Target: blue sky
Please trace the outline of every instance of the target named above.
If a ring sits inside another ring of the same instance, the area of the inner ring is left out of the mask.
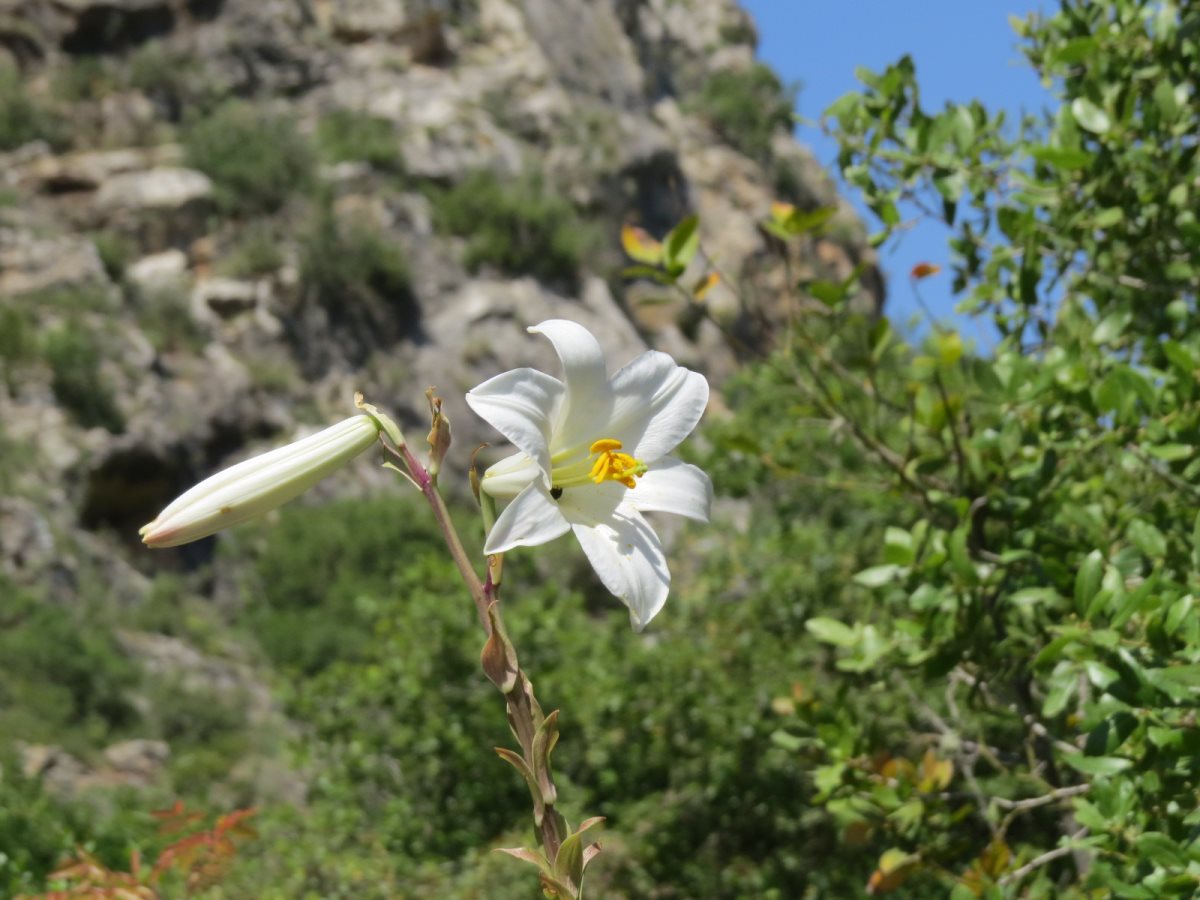
[[[991,109],[1008,109],[1011,122],[1021,110],[1039,111],[1050,98],[1017,50],[1017,39],[1007,21],[1010,14],[1023,16],[1033,9],[1049,10],[1049,3],[1036,0],[761,0],[741,0],[757,24],[760,38],[759,55],[786,81],[801,83],[797,106],[801,116],[814,122],[831,102],[846,92],[860,88],[853,71],[859,65],[878,71],[907,52],[914,58],[925,109],[936,110],[947,100],[963,102],[977,98]],[[908,271],[919,261],[947,263],[946,228],[936,223],[920,223],[894,250],[889,245],[881,249],[881,263],[889,279],[888,312],[896,323],[903,323],[919,310],[908,281]],[[922,282],[922,296],[939,320],[956,319],[947,272]],[[800,124],[796,134],[832,172],[837,148],[814,124]],[[879,224],[857,201],[855,190],[843,186],[843,194],[855,202],[872,232]],[[979,328],[967,327],[967,332],[988,340]]]

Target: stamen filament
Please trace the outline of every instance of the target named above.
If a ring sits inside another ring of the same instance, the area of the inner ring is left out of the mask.
[[[618,439],[605,438],[596,441],[589,446],[589,457],[552,469],[552,482],[554,487],[559,489],[584,485],[588,483],[602,484],[607,481],[615,481],[629,488],[636,487],[636,479],[647,471],[645,464],[628,454],[619,452],[623,445]]]

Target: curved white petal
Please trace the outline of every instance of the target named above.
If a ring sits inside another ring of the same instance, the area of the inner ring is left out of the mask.
[[[572,528],[591,564],[604,585],[628,607],[633,628],[640,632],[662,608],[669,592],[670,575],[661,543],[653,530],[637,511],[623,504],[608,520],[594,525],[573,524]]]
[[[672,457],[666,457],[653,464],[646,473],[637,479],[635,488],[629,490],[627,502],[640,511],[662,512],[675,514],[703,522],[709,522],[713,493],[710,478],[703,470]]]
[[[562,512],[571,524],[596,525],[605,521],[613,516],[621,504],[625,502],[629,491],[624,485],[610,481],[600,484],[588,483],[564,490],[557,501]]]
[[[481,490],[498,499],[510,499],[520,493],[531,483],[539,478],[541,471],[534,460],[523,452],[517,452],[495,463],[484,472],[480,484]]]
[[[564,392],[563,384],[549,375],[530,368],[519,368],[496,376],[484,382],[466,394],[466,401],[472,410],[491,425],[528,456],[532,458],[548,479],[550,468],[550,455],[549,446],[552,429],[551,419]]]
[[[529,332],[543,335],[551,341],[563,366],[566,394],[553,426],[552,452],[562,447],[586,441],[588,443],[606,436],[595,432],[610,418],[613,401],[603,352],[596,338],[583,326],[567,320],[551,319],[529,328]]]
[[[534,546],[546,543],[566,533],[571,526],[543,484],[537,480],[524,490],[508,505],[495,522],[487,538],[484,549],[485,554],[505,552],[519,546]]]
[[[611,420],[605,435],[623,441],[625,452],[648,463],[655,461],[669,453],[696,427],[707,405],[709,393],[708,383],[703,375],[676,364],[670,356],[658,351],[649,351],[638,356],[613,376],[612,388],[615,399]]]

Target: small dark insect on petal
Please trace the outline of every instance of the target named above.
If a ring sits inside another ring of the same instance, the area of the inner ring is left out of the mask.
[[[560,487],[552,487],[550,491],[551,497],[557,501],[561,497],[563,493],[563,489]]]

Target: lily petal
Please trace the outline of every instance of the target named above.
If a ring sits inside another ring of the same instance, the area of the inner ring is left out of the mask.
[[[466,401],[472,410],[502,434],[518,448],[535,461],[548,481],[550,468],[549,442],[551,433],[551,419],[564,393],[564,385],[556,379],[532,368],[519,368],[496,376],[484,382],[466,394]]]
[[[603,351],[595,337],[584,327],[574,322],[560,319],[551,319],[529,328],[530,333],[541,334],[550,340],[563,366],[566,394],[554,422],[553,434],[569,442],[581,435],[591,435],[590,440],[606,436],[595,433],[598,428],[609,420],[613,402]],[[556,446],[551,449],[555,452],[560,448]]]
[[[708,382],[703,375],[676,364],[670,356],[658,351],[648,351],[635,358],[612,377],[612,388],[615,398],[612,417],[605,434],[623,441],[627,453],[648,463],[656,461],[674,449],[697,425],[707,405],[709,394]]]
[[[709,522],[713,493],[710,478],[703,470],[672,457],[666,457],[651,465],[647,472],[638,479],[635,488],[629,490],[627,502],[639,511],[648,511],[672,513],[703,522]]]
[[[488,535],[484,549],[485,554],[502,553],[519,546],[534,546],[546,543],[566,533],[570,529],[570,524],[544,485],[539,481],[535,481],[514,498],[497,519]]]
[[[607,589],[621,600],[629,609],[632,627],[640,632],[662,608],[669,592],[670,576],[662,546],[655,532],[638,512],[627,505],[623,505],[605,521],[592,525],[572,524],[574,533],[595,571]]]
[[[541,472],[534,460],[523,452],[517,452],[496,462],[484,472],[480,485],[482,490],[497,499],[509,499],[515,497],[531,483],[539,479]]]

